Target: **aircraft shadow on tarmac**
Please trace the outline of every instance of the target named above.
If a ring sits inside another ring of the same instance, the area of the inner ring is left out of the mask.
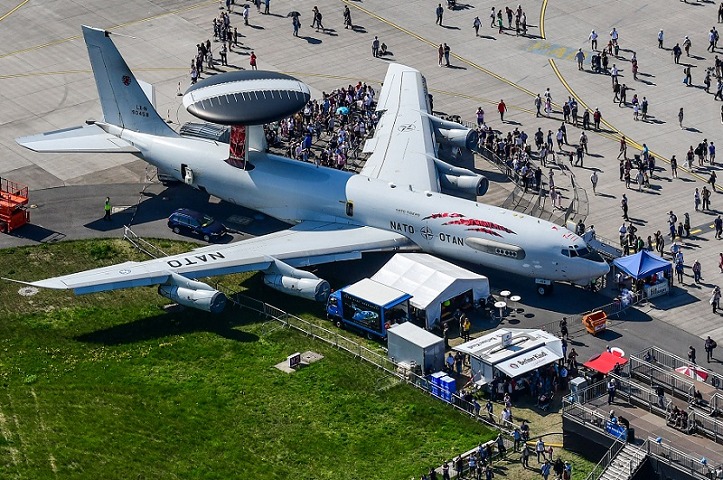
[[[118,228],[119,225],[126,225],[132,222],[133,226],[145,224],[165,219],[179,208],[187,208],[207,214],[222,222],[232,231],[255,236],[262,235],[288,228],[288,224],[271,218],[249,209],[223,201],[212,203],[208,194],[181,184],[171,184],[163,191],[157,194],[145,192],[143,198],[135,212],[130,209],[116,213],[112,217],[112,222],[104,221],[100,218],[83,225],[87,228],[98,231],[106,231]]]
[[[231,307],[227,307],[226,313],[219,316],[190,309],[186,309],[171,313],[163,313],[124,324],[76,336],[75,340],[88,343],[102,344],[107,346],[122,345],[162,338],[174,335],[185,335],[200,332],[207,332],[214,333],[224,338],[240,342],[257,342],[260,337],[233,328],[243,323],[236,319],[243,317],[232,313]],[[251,318],[255,316],[242,316]]]

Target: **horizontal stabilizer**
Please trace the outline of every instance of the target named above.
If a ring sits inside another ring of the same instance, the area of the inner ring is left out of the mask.
[[[19,138],[15,141],[20,145],[36,152],[61,153],[75,152],[80,153],[90,153],[109,152],[113,153],[138,152],[136,148],[129,143],[103,130],[100,126],[94,124],[74,127]]]

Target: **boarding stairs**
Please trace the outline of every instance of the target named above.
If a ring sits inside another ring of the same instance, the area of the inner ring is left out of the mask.
[[[612,460],[607,466],[598,480],[630,480],[644,461],[646,457],[646,452],[630,444],[626,444],[618,452]]]

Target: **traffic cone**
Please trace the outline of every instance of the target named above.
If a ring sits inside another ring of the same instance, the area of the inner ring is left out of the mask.
[[[182,96],[183,94],[181,90],[181,82],[178,82],[177,89],[177,96]]]

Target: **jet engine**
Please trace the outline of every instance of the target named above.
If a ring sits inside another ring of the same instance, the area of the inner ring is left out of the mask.
[[[438,159],[434,159],[441,185],[443,189],[456,191],[477,196],[481,196],[485,194],[489,187],[489,180],[485,177],[481,175],[464,168],[453,166]]]
[[[437,141],[442,144],[463,148],[470,150],[476,149],[478,138],[478,134],[476,130],[470,129],[458,123],[444,120],[434,116],[429,116],[431,122],[434,128]]]
[[[327,281],[319,278],[298,278],[276,274],[264,275],[264,284],[267,286],[283,293],[304,298],[310,300],[325,302],[329,295],[330,291],[330,286]]]
[[[326,302],[330,293],[330,286],[327,281],[319,278],[312,273],[295,268],[275,258],[274,261],[269,268],[264,271],[264,282],[267,286],[283,293],[311,300],[322,302]]]
[[[159,285],[158,292],[161,296],[165,297],[181,305],[213,313],[220,313],[224,310],[226,303],[226,296],[203,282],[188,279],[177,274],[172,274],[169,283]]]

